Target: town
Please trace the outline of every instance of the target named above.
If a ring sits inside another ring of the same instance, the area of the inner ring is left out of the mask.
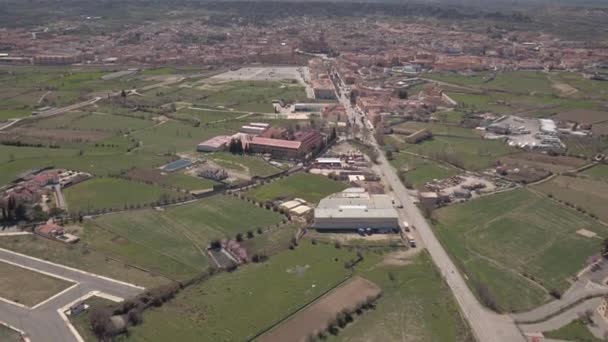
[[[36,9],[32,4],[12,2],[0,7],[0,18],[13,18],[0,26],[0,340],[12,341],[448,341],[602,341],[608,336],[608,105],[608,49],[604,6],[544,5],[526,12],[500,7],[484,10],[473,5],[368,3],[363,10],[354,3],[178,2],[174,4],[98,3],[55,0]],[[569,19],[560,29],[548,22]]]

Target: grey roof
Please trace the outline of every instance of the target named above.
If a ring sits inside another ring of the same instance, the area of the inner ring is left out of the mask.
[[[353,196],[353,193],[338,193],[322,199],[315,210],[315,218],[398,218],[397,212],[393,207],[391,198],[387,195],[372,195],[364,192],[356,194],[360,196]]]

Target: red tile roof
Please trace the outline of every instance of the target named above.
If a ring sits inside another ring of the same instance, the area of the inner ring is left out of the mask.
[[[299,149],[301,145],[301,141],[293,141],[277,139],[257,137],[254,137],[250,144],[252,144],[265,146],[292,149]]]

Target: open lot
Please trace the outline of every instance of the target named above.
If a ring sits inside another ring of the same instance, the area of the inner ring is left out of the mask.
[[[499,158],[499,160],[502,164],[528,166],[547,170],[556,173],[576,169],[587,164],[588,162],[579,158],[564,156],[552,156],[545,154],[529,152],[523,152],[512,154]]]
[[[492,302],[499,311],[518,311],[528,309],[540,304],[549,299],[547,294],[551,289],[565,290],[576,273],[585,266],[587,258],[598,253],[602,239],[608,236],[608,229],[587,216],[527,189],[519,189],[440,209],[435,213],[438,223],[433,227],[442,243],[466,277],[470,286],[487,304]],[[583,237],[575,232],[580,229],[585,229],[598,234],[595,238]]]
[[[151,287],[167,283],[169,279],[159,276],[155,276],[132,267],[127,266],[126,263],[118,261],[117,259],[110,259],[107,254],[97,250],[91,243],[91,235],[86,229],[81,237],[83,242],[77,245],[67,245],[59,242],[36,236],[8,236],[0,237],[0,247],[20,253],[68,266],[116,279],[146,287]]]
[[[374,341],[444,341],[473,342],[474,338],[460,313],[457,305],[450,290],[444,282],[427,253],[421,253],[408,260],[406,266],[385,265],[369,265],[367,260],[372,259],[366,257],[365,264],[358,268],[362,270],[361,275],[382,287],[383,295],[378,301],[375,309],[366,312],[359,316],[336,336],[329,335],[327,341],[361,342]]]
[[[276,167],[259,157],[244,155],[238,155],[225,152],[214,152],[216,153],[205,154],[204,156],[221,167],[240,175],[251,177],[259,176],[264,177],[276,174],[282,171],[282,170]]]
[[[0,297],[30,307],[34,306],[73,285],[73,283],[57,278],[16,266],[4,262],[0,262],[0,275],[2,280],[0,283]]]
[[[320,175],[316,175],[305,173],[298,173],[249,190],[246,195],[262,202],[267,201],[271,201],[277,199],[286,199],[301,198],[311,203],[317,203],[323,198],[333,193],[341,191],[347,187],[346,184],[332,180],[327,177]]]
[[[209,264],[205,251],[212,239],[230,238],[234,239],[237,233],[241,233],[278,224],[282,219],[280,215],[268,210],[257,207],[231,196],[217,196],[184,205],[168,208],[162,211],[151,209],[134,211],[103,216],[89,222],[86,227],[91,235],[89,241],[94,248],[105,253],[174,279],[185,279],[206,268]]]
[[[73,325],[83,339],[87,342],[93,342],[97,340],[97,338],[92,331],[90,319],[90,314],[92,309],[98,307],[109,306],[115,303],[107,299],[95,296],[93,296],[83,302],[90,307],[87,311],[81,313],[75,316],[69,316],[70,323]]]
[[[546,183],[539,184],[536,188],[546,194],[551,194],[554,198],[571,204],[575,207],[586,211],[604,221],[608,221],[608,211],[606,205],[608,198],[608,182],[580,177],[559,176]]]
[[[193,176],[180,172],[165,173],[158,169],[149,169],[141,168],[139,169],[132,169],[126,174],[130,178],[142,182],[159,184],[187,190],[196,190],[211,189],[215,185],[219,183],[211,180]]]
[[[575,320],[559,329],[553,331],[543,332],[543,335],[548,338],[559,340],[569,341],[586,342],[598,342],[603,341],[595,337],[589,330],[585,323],[579,320]]]
[[[21,334],[14,330],[9,328],[2,324],[0,324],[0,340],[6,342],[22,342],[23,340]]]
[[[191,340],[204,341],[239,341],[246,340],[310,302],[343,280],[348,276],[348,272],[343,266],[344,262],[354,257],[354,253],[327,245],[313,245],[309,243],[303,243],[294,250],[282,253],[262,264],[251,264],[243,266],[233,273],[222,273],[201,284],[186,289],[173,300],[160,308],[147,311],[144,316],[144,324],[132,329],[128,341],[171,340],[187,341]]]
[[[397,170],[405,172],[404,175],[404,182],[411,185],[416,188],[422,187],[426,183],[438,179],[443,179],[448,178],[459,173],[459,170],[447,165],[431,160],[404,153],[393,153],[393,159],[391,162]]]
[[[103,209],[123,209],[131,206],[142,205],[152,203],[162,203],[169,200],[177,198],[184,195],[172,190],[163,188],[143,183],[116,178],[105,177],[103,178],[94,178],[70,187],[64,190],[64,193],[70,212],[92,212]]]

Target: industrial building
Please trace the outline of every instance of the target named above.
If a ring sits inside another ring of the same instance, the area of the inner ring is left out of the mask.
[[[383,233],[392,232],[399,229],[399,217],[397,212],[393,206],[393,201],[388,195],[382,194],[369,194],[364,188],[349,188],[342,192],[331,195],[321,200],[314,212],[314,221],[313,228],[322,231],[358,231],[362,230]]]
[[[247,144],[252,153],[271,154],[274,158],[289,159],[304,157],[317,148],[322,143],[322,138],[319,132],[315,130],[308,130],[304,131],[298,131],[294,133],[293,140],[266,138],[256,136]]]
[[[233,137],[225,135],[221,135],[212,138],[206,141],[200,143],[197,147],[197,151],[202,152],[214,152],[224,150],[230,142]]]

